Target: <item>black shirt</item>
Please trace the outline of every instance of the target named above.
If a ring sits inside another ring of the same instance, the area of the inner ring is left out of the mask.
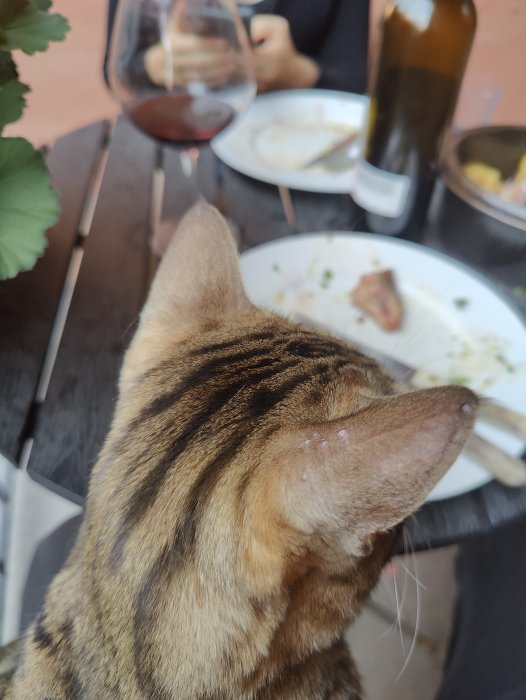
[[[369,24],[369,0],[263,0],[252,6],[257,13],[277,14],[286,18],[289,22],[294,43],[297,49],[317,62],[322,72],[317,87],[346,90],[361,93],[366,91]]]
[[[277,14],[286,18],[289,22],[294,43],[298,51],[316,61],[321,68],[321,75],[316,87],[320,87],[362,93],[366,91],[369,20],[369,0],[261,0],[261,2],[251,5],[255,13]],[[109,0],[107,47],[110,39],[118,0]],[[106,71],[108,52],[107,48],[104,65]]]

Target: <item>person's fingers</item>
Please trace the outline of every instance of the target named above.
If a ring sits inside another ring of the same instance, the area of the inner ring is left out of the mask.
[[[235,68],[228,66],[207,65],[196,72],[195,68],[188,70],[177,68],[174,71],[174,83],[184,85],[195,80],[203,83],[208,86],[213,85],[217,87],[231,79],[235,72]]]
[[[170,36],[172,52],[184,54],[182,53],[194,54],[207,52],[214,53],[221,53],[227,50],[229,45],[226,39],[219,37],[201,37],[192,33],[174,32]]]
[[[229,51],[220,53],[206,51],[192,54],[185,53],[183,54],[173,53],[173,64],[184,69],[196,69],[197,71],[211,65],[217,65],[221,66],[233,64],[235,60],[235,53]]]
[[[212,69],[204,73],[199,76],[200,82],[204,83],[207,87],[212,88],[216,88],[220,87],[231,80],[233,75],[234,75],[235,71],[231,69],[223,70]]]
[[[175,74],[182,79],[199,79],[203,76],[207,77],[214,72],[219,75],[227,73],[232,70],[235,63],[234,53],[223,39],[203,39],[192,36],[186,38],[183,48],[174,44],[172,53],[174,70]]]
[[[171,17],[170,27],[173,32],[180,32],[185,31],[185,23],[184,18],[185,2],[176,2],[174,11]]]
[[[251,40],[254,45],[262,44],[279,40],[283,37],[288,36],[289,32],[289,23],[283,16],[259,14],[253,17],[251,21]]]
[[[174,85],[185,85],[192,81],[200,81],[207,85],[212,85],[217,86],[230,80],[237,71],[238,66],[236,61],[210,61],[204,60],[197,65],[191,62],[187,63],[175,62],[171,73],[167,71],[166,60],[164,53],[162,56],[152,56],[146,63],[148,73],[152,82],[158,85],[166,85],[168,88],[167,81]]]
[[[237,67],[237,58],[234,51],[226,48],[226,42],[221,39],[201,39],[197,37],[185,37],[173,35],[172,40],[172,51],[167,51],[164,45],[160,44],[150,48],[145,55],[145,68],[152,82],[159,85],[164,85],[168,83],[185,84],[192,80],[202,80],[206,83],[211,80],[215,83],[223,82],[233,75]],[[172,70],[167,70],[168,60],[172,60]]]
[[[212,76],[223,77],[223,79],[233,74],[237,65],[237,61],[234,52],[230,52],[222,54],[215,54],[205,53],[197,55],[178,55],[174,56],[174,74],[184,80],[207,80]]]
[[[159,85],[165,84],[167,80],[166,69],[166,52],[164,48],[160,43],[151,47],[145,52],[144,59],[144,63],[145,69],[150,79],[154,84]]]
[[[263,92],[274,89],[279,89],[288,85],[291,66],[295,63],[298,54],[291,35],[289,22],[284,18],[270,15],[256,15],[253,19],[252,31],[253,43],[253,54],[256,78],[258,86],[258,91]]]

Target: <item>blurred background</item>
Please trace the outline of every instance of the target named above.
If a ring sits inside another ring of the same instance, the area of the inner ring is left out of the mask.
[[[67,17],[72,29],[63,43],[52,44],[47,52],[28,57],[23,54],[16,56],[22,78],[32,89],[24,117],[6,130],[7,135],[19,135],[27,137],[37,145],[49,144],[62,134],[99,119],[113,117],[120,112],[119,106],[112,99],[102,78],[102,62],[105,41],[107,0],[54,0],[53,9]],[[524,44],[526,35],[526,0],[475,0],[478,16],[478,27],[454,122],[455,127],[464,128],[487,124],[526,124],[526,81],[523,71]],[[378,20],[387,0],[371,0],[371,52],[376,44]]]

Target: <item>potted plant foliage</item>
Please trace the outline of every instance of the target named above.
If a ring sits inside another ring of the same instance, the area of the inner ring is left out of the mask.
[[[51,0],[0,0],[0,279],[9,279],[24,270],[31,269],[47,245],[46,230],[57,221],[59,213],[59,201],[58,196],[50,181],[49,173],[42,154],[24,138],[4,137],[3,132],[7,124],[18,121],[25,107],[25,95],[31,89],[20,81],[12,52],[18,49],[29,55],[47,50],[50,42],[63,40],[69,27],[67,22],[61,15],[50,13]]]

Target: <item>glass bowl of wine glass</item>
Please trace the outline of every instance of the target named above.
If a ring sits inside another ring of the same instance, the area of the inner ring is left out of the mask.
[[[126,113],[137,128],[160,142],[184,149],[206,145],[214,136],[226,128],[251,103],[256,91],[248,38],[235,3],[228,0],[120,0],[117,12],[110,51],[109,74],[110,87]]]
[[[207,145],[211,139],[230,125],[250,104],[257,92],[246,22],[242,22],[235,0],[119,0],[111,41],[108,68],[108,78],[111,90],[122,106],[124,112],[135,126],[160,144],[175,147],[180,154],[182,170],[188,181],[184,187],[178,187],[179,197],[188,206],[201,196],[197,173],[197,164],[200,148]],[[151,245],[154,255],[162,255],[177,224],[177,220],[154,221]],[[222,183],[217,182],[217,202],[223,202]],[[240,240],[240,228],[231,220],[232,232]]]

